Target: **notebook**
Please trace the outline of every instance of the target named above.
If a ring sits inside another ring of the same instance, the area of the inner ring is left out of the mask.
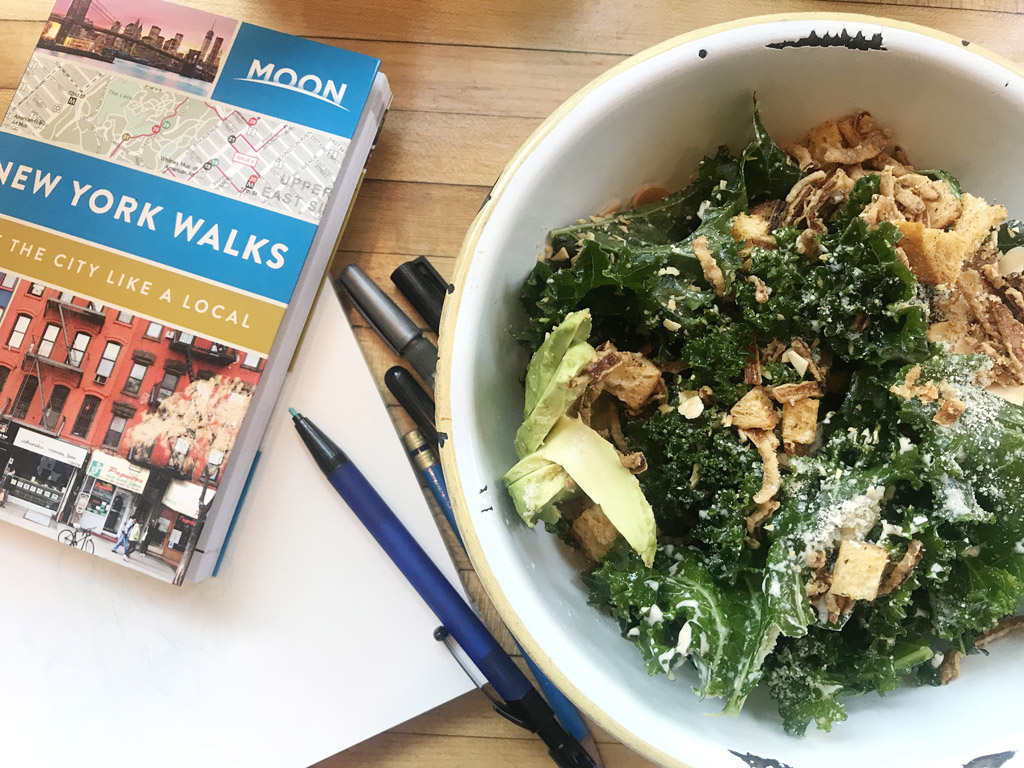
[[[391,97],[386,78],[371,57],[158,0],[56,0],[0,131],[0,496],[7,500],[0,519],[174,584],[212,575],[289,361],[338,238]]]
[[[346,451],[452,582],[458,584],[457,575],[385,407],[335,295],[328,287],[321,293],[294,366],[273,411],[253,478],[218,578],[174,589],[129,569],[115,569],[75,548],[59,546],[10,525],[0,530],[0,678],[4,682],[0,704],[0,765],[121,766],[188,766],[305,767],[467,691],[472,684],[432,633],[438,622],[318,470],[302,446],[286,412],[289,404],[312,418]]]

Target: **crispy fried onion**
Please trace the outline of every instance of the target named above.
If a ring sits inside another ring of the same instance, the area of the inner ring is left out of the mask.
[[[643,473],[648,467],[646,459],[643,453],[638,451],[626,454],[620,451],[617,451],[620,463],[633,474],[636,475]]]
[[[781,488],[781,479],[777,451],[780,443],[773,431],[762,429],[742,429],[738,430],[741,438],[749,439],[757,449],[763,462],[764,473],[761,489],[753,496],[753,500],[756,504],[760,505],[772,500]]]
[[[842,595],[837,595],[830,591],[825,594],[825,603],[828,613],[828,621],[833,624],[838,624],[840,617],[851,614],[856,600]]]
[[[991,643],[1004,637],[1014,632],[1024,630],[1024,616],[1014,616],[1003,619],[993,628],[979,635],[975,640],[974,645],[979,648],[984,648]]]
[[[961,661],[964,656],[963,653],[957,650],[951,650],[945,654],[939,667],[941,684],[945,685],[959,677],[961,673]]]
[[[775,500],[770,500],[759,504],[755,511],[746,518],[746,528],[748,533],[752,534],[766,523],[774,512],[780,507],[780,503]]]
[[[878,591],[878,596],[887,595],[899,588],[921,560],[923,549],[923,545],[921,541],[915,539],[910,541],[906,553],[898,563],[892,564],[892,569],[888,570]]]
[[[994,362],[993,368],[978,373],[978,383],[984,386],[993,383],[1012,385],[1024,384],[1024,310],[1018,306],[1019,290],[1010,293],[1007,282],[993,269],[984,269],[980,271],[967,269],[960,275],[953,292],[948,297],[937,301],[937,309],[945,319],[932,325],[929,331],[929,341],[947,341],[955,353],[980,353],[988,355]]]
[[[875,158],[881,154],[891,141],[893,134],[891,130],[879,128],[870,112],[863,111],[835,120],[829,120],[809,130],[805,157],[797,157],[798,161],[804,161],[808,155],[814,167],[822,168],[837,165],[856,165]]]
[[[756,343],[748,346],[747,351],[751,356],[746,363],[744,371],[744,380],[746,384],[753,386],[760,386],[762,383],[762,376],[763,372],[758,345]]]
[[[692,249],[701,266],[705,277],[712,287],[717,296],[722,296],[726,290],[724,275],[717,263],[708,245],[707,237],[703,235],[693,240]]]
[[[782,223],[788,225],[797,225],[801,222],[806,222],[806,228],[813,233],[823,233],[828,230],[824,222],[847,198],[854,185],[853,180],[841,167],[829,172],[818,170],[800,179],[790,190],[786,199],[786,210],[782,218]]]
[[[808,370],[812,376],[819,384],[824,382],[828,368],[823,361],[820,365],[815,359],[814,351],[800,338],[796,338],[791,341],[790,348],[808,363]]]

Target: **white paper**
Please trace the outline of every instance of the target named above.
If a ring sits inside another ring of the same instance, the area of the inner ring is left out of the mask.
[[[310,417],[341,445],[453,583],[459,580],[389,417],[334,292],[325,286],[295,366],[286,383],[263,444],[263,454],[218,577],[177,588],[10,525],[0,525],[0,765],[115,766],[306,766],[469,690],[471,683],[431,632],[439,623],[327,482],[304,449],[286,412],[289,404]]]

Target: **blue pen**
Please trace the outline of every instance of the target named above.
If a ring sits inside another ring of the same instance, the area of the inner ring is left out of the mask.
[[[309,420],[290,408],[293,423],[307,448],[332,485],[466,653],[504,701],[501,713],[539,736],[545,743],[553,760],[562,768],[594,767],[592,757],[559,724],[547,703],[489,632],[471,608],[461,597],[344,452]]]
[[[437,460],[433,452],[428,445],[422,433],[418,430],[412,430],[402,436],[402,440],[415,466],[421,473],[431,493],[437,502],[445,516],[460,545],[464,545],[455,520],[453,511],[444,478]]]
[[[415,465],[421,472],[432,494],[438,503],[459,543],[463,544],[454,516],[444,478],[436,458],[419,430],[413,430],[403,435],[403,441]],[[575,707],[535,664],[516,641],[521,653],[542,692],[564,728],[591,753],[597,764],[601,764],[593,738],[584,720]]]

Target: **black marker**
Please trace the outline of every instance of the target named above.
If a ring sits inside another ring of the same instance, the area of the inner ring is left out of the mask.
[[[437,348],[423,336],[421,331],[383,291],[356,265],[350,265],[342,271],[338,283],[367,321],[395,352],[406,359],[432,390],[434,386],[437,360]]]

